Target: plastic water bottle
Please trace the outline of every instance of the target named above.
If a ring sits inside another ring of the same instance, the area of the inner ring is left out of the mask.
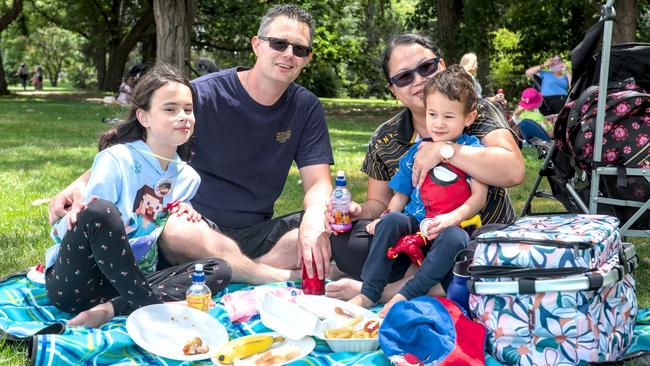
[[[338,171],[335,183],[335,188],[331,195],[331,203],[332,209],[331,214],[334,218],[334,222],[331,226],[333,231],[341,233],[350,231],[352,226],[350,214],[351,194],[347,188],[347,184],[345,174],[343,171]]]
[[[472,262],[472,256],[468,255],[472,251],[462,251],[457,254],[455,263],[453,269],[453,277],[447,289],[447,298],[456,302],[466,313],[469,317],[470,312],[469,305],[469,290],[467,286],[467,282],[470,277],[468,269]]]
[[[205,275],[203,271],[203,264],[196,264],[194,272],[192,275],[192,285],[187,289],[186,296],[187,306],[206,312],[208,311],[212,295],[210,289],[205,282]]]

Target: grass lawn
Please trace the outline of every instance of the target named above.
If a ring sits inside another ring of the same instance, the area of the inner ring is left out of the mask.
[[[108,127],[99,121],[104,117],[124,116],[124,110],[96,103],[81,102],[73,98],[68,98],[59,91],[56,98],[48,94],[46,84],[46,93],[5,97],[0,98],[0,201],[5,205],[0,214],[0,277],[43,261],[44,252],[51,244],[48,234],[47,204],[32,205],[33,201],[53,196],[89,167],[97,150],[96,146],[98,135]],[[369,100],[361,101],[337,100],[324,100],[329,116],[329,128],[336,164],[332,167],[333,175],[337,169],[346,171],[354,199],[361,200],[365,194],[365,176],[360,169],[367,143],[378,122],[384,120],[387,114],[386,110],[399,107],[394,101]],[[281,200],[276,204],[276,215],[300,209],[302,200],[302,190],[298,173],[294,166],[290,172]],[[524,149],[528,174],[525,183],[508,191],[518,213],[521,209],[541,163],[532,149]],[[0,341],[0,365],[26,364],[26,347]],[[650,307],[650,276],[645,262],[637,272],[639,301],[642,307]],[[644,241],[636,239],[635,243],[641,258],[646,258],[649,250],[647,245],[639,245]],[[542,202],[541,207],[546,210],[560,209],[554,202]],[[366,108],[373,110],[372,114],[360,113]],[[74,93],[66,87],[63,93]]]

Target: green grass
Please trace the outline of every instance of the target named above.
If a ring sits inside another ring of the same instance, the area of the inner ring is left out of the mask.
[[[61,94],[77,92],[69,88],[55,95],[0,97],[0,200],[3,204],[0,217],[0,275],[5,275],[43,261],[44,252],[51,244],[48,234],[47,205],[32,206],[34,200],[53,196],[89,167],[97,150],[96,145],[98,135],[108,127],[101,122],[102,117],[122,116],[125,110],[96,103],[85,102]],[[331,171],[344,170],[348,177],[353,197],[360,201],[365,197],[365,176],[360,170],[367,143],[378,122],[385,120],[398,104],[394,101],[368,100],[324,100],[329,119],[328,123],[336,164]],[[297,169],[292,167],[282,196],[276,205],[276,215],[302,209],[302,187]],[[517,212],[520,212],[541,163],[532,149],[524,149],[528,174],[524,185],[508,190]],[[0,365],[26,364],[26,347],[0,340]],[[650,273],[645,262],[637,272],[637,290],[641,306],[650,307]],[[554,211],[560,208],[554,201],[537,200],[536,210]],[[642,240],[636,239],[637,249],[641,258],[646,258],[650,251]],[[361,117],[348,111],[356,108],[373,110],[372,119],[365,115]]]

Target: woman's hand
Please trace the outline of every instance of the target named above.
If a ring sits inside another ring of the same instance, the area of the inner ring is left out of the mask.
[[[326,205],[326,210],[325,214],[326,220],[326,228],[329,233],[334,235],[338,235],[338,233],[332,229],[331,225],[335,223],[335,218],[331,215],[332,209],[331,201],[328,201]],[[352,201],[349,208],[349,213],[351,222],[357,221],[361,215],[363,210],[361,205],[353,201]]]
[[[375,231],[375,226],[382,220],[379,218],[374,220],[373,221],[366,225],[366,230],[370,235],[374,235]]]
[[[441,162],[441,159],[439,155],[439,150],[442,143],[436,142],[422,142],[419,146],[414,160],[412,176],[412,183],[414,187],[420,188],[424,182],[430,170]]]
[[[177,216],[182,216],[183,214],[187,214],[187,221],[197,222],[201,220],[202,216],[187,202],[182,202],[175,206],[170,210],[171,214],[177,214]]]

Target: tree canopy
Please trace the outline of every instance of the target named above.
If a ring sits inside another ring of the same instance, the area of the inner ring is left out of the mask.
[[[320,96],[373,97],[384,98],[389,96],[379,62],[384,43],[394,34],[413,31],[427,34],[441,47],[447,64],[456,63],[464,52],[476,52],[479,60],[478,76],[488,94],[498,87],[505,88],[512,98],[526,85],[524,70],[556,52],[568,59],[569,52],[580,41],[585,30],[597,21],[603,1],[591,0],[496,0],[487,2],[480,0],[295,0],[297,4],[311,12],[316,21],[313,60],[297,81]],[[185,0],[178,3],[180,8],[162,5],[154,12],[156,0],[99,0],[89,1],[45,0],[27,0],[24,10],[22,0],[0,0],[0,60],[5,69],[14,70],[23,61],[43,65],[48,79],[55,84],[61,74],[78,86],[115,91],[128,68],[137,63],[154,63],[157,57],[174,62],[185,68],[189,64],[194,65],[199,57],[208,57],[220,68],[253,65],[250,38],[256,34],[260,19],[268,7],[281,2],[274,0]],[[614,42],[650,41],[650,8],[647,0],[621,0],[616,3],[618,16],[614,31]],[[0,66],[0,94],[5,76]],[[17,82],[11,71],[6,77],[11,82]]]

